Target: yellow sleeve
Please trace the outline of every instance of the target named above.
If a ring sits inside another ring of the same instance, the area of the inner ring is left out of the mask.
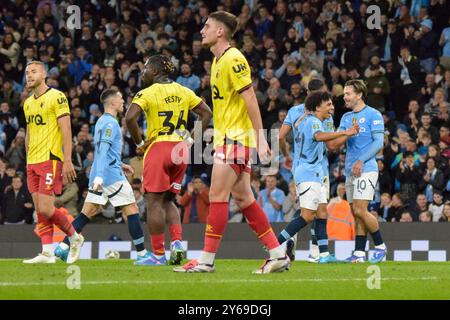
[[[189,110],[191,110],[198,106],[203,100],[199,97],[191,90],[188,88],[184,88],[186,89],[185,91],[188,99],[189,105]]]
[[[239,93],[250,87],[252,84],[251,74],[251,70],[246,58],[241,54],[230,57],[228,63],[227,63],[229,71],[229,75],[233,88]]]
[[[132,100],[133,101],[131,102],[136,104],[145,112],[148,107],[147,99],[146,98],[146,94],[144,94],[143,89],[136,94]]]
[[[62,92],[58,92],[55,96],[54,107],[56,118],[58,119],[66,115],[70,115],[70,110],[67,98],[66,97]]]

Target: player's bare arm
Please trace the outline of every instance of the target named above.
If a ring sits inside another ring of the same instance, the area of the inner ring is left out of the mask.
[[[336,152],[340,147],[346,143],[349,137],[354,136],[352,135],[343,135],[331,140],[327,141],[326,142],[327,149],[331,152]],[[357,130],[356,135],[359,131],[359,126],[357,125],[353,125],[352,128],[355,128],[356,132]]]
[[[25,143],[25,149],[27,154],[28,154],[29,140],[29,133],[28,124],[26,127]]]
[[[252,86],[250,87],[240,93],[240,94],[244,101],[251,121],[254,129],[256,132],[257,145],[258,151],[261,161],[267,161],[271,155],[271,151],[264,135],[261,116],[258,104],[254,90]]]
[[[62,172],[64,181],[68,183],[72,183],[76,178],[76,173],[72,161],[72,138],[70,116],[68,115],[64,115],[57,120],[62,132],[63,147],[64,155],[63,167]]]
[[[138,104],[132,103],[128,109],[125,116],[126,124],[131,136],[137,147],[136,152],[141,155],[145,152],[145,151],[148,146],[151,142],[149,141],[145,141],[142,139],[141,132],[139,128],[138,122],[137,122],[142,110]]]
[[[356,128],[357,127],[352,126],[352,127],[344,131],[332,132],[319,132],[315,134],[315,137],[316,141],[328,141],[341,137],[347,137],[347,138],[357,134],[358,132]]]
[[[201,132],[203,133],[206,129],[208,126],[211,120],[212,116],[212,112],[210,108],[206,103],[202,102],[198,105],[198,106],[191,110],[199,116],[201,123]],[[194,140],[196,141],[200,141],[202,137],[201,136],[199,137],[195,136],[195,132],[199,131],[194,129],[193,131],[194,133]]]

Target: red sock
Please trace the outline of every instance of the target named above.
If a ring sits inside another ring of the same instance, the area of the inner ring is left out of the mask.
[[[251,205],[246,208],[242,210],[243,214],[248,221],[249,224],[252,229],[257,235],[261,243],[269,250],[273,249],[279,246],[279,243],[272,229],[267,217],[265,213],[255,200]]]
[[[60,210],[56,208],[55,208],[53,216],[49,220],[54,224],[69,237],[73,235],[75,232],[75,230],[72,224],[64,213]]]
[[[41,243],[44,245],[53,243],[53,224],[48,217],[47,218],[44,214],[38,213],[37,214],[37,228],[41,239]]]
[[[207,222],[205,234],[204,252],[216,253],[220,245],[221,239],[225,230],[228,220],[229,202],[211,202],[210,204],[209,213],[207,217]]]
[[[152,235],[151,234],[151,238],[152,252],[156,255],[164,255],[165,253],[164,245],[165,235],[163,232],[162,234]]]
[[[170,224],[169,230],[171,242],[177,240],[181,241],[182,239],[182,228],[181,224],[172,224],[171,226]]]

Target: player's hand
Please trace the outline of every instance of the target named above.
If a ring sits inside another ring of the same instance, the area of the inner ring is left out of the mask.
[[[75,181],[77,175],[76,174],[73,164],[71,160],[65,160],[63,163],[62,176],[63,174],[63,182],[64,184],[71,183],[74,181]]]
[[[133,176],[134,172],[134,170],[132,166],[126,164],[122,164],[122,168],[126,176]]]
[[[286,157],[285,158],[284,167],[290,170],[292,169],[293,163],[292,157],[289,155]]]
[[[147,148],[151,143],[152,142],[148,140],[146,141],[145,141],[143,146],[139,147],[136,148],[136,151],[138,155],[142,156],[145,152]]]
[[[258,145],[258,154],[262,163],[266,163],[270,161],[271,155],[271,151],[267,142],[265,138],[263,137],[259,140]]]
[[[101,189],[103,182],[103,178],[99,177],[95,177],[93,183],[93,191],[97,191],[101,190]]]
[[[359,126],[357,125],[353,125],[353,126],[345,131],[347,137],[348,136],[350,137],[356,135],[359,133]]]
[[[353,165],[352,170],[352,175],[356,177],[360,177],[363,169],[363,162],[361,160],[357,160],[355,164]]]

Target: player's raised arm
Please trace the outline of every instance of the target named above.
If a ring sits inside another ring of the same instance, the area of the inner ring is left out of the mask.
[[[264,134],[261,115],[256,96],[253,88],[254,87],[250,86],[239,94],[243,99],[245,103],[248,113],[250,119],[252,123],[254,130],[256,131],[257,145],[259,155],[262,161],[265,161],[270,158],[271,152]]]
[[[72,138],[70,116],[68,115],[64,115],[59,117],[57,121],[62,133],[63,148],[64,156],[63,167],[62,171],[63,177],[69,184],[74,181],[76,177],[76,173],[72,161]]]

